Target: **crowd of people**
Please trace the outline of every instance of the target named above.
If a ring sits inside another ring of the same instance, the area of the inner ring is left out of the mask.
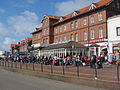
[[[80,66],[90,66],[92,68],[99,68],[97,69],[103,68],[103,64],[115,64],[120,63],[120,54],[118,51],[115,56],[114,54],[114,57],[112,57],[113,59],[113,61],[109,62],[109,60],[107,59],[109,59],[107,55],[103,54],[102,54],[99,56],[93,55],[89,56],[85,55],[83,56],[78,54],[76,55],[77,54],[71,55],[69,55],[63,58],[60,58],[56,56],[13,56],[7,57],[3,60],[5,60],[9,62],[15,62],[30,63],[34,63],[38,64],[42,63],[43,64],[48,65],[52,64],[57,66],[61,65],[65,65]]]

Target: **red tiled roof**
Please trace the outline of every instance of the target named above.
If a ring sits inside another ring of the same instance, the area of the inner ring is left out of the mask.
[[[97,6],[96,7],[95,9],[96,9],[103,6],[108,4],[114,0],[102,0],[96,3],[93,3]],[[86,7],[76,11],[77,13],[78,11],[78,15],[80,15],[86,12],[91,11],[90,9],[89,11],[89,9],[91,5],[90,5]],[[71,13],[63,17],[65,18],[63,21],[68,19],[72,17],[72,15],[74,12]],[[62,22],[61,20],[60,22],[54,23],[56,24]]]
[[[46,13],[45,17],[46,16],[53,19],[60,19],[61,17],[51,15],[47,15]]]
[[[28,40],[32,40],[32,38],[25,38]]]

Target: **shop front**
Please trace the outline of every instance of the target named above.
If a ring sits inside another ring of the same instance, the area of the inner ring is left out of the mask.
[[[56,44],[52,44],[47,47],[41,49],[40,52],[40,56],[55,56],[63,58],[69,55],[76,55],[74,54],[79,55],[80,55],[84,56],[86,53],[87,47],[86,47],[83,45],[73,41],[67,41],[69,42],[65,42]]]

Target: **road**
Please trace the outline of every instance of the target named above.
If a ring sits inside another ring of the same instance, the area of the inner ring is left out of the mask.
[[[0,90],[104,90],[106,89],[95,88],[84,86],[71,84],[58,81],[44,78],[40,78],[32,76],[26,75],[21,74],[8,71],[4,70],[0,68]]]

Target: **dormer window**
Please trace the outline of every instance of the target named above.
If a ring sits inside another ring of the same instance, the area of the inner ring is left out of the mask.
[[[94,3],[92,3],[89,9],[90,10],[91,10],[97,7]]]
[[[64,19],[62,16],[59,21],[63,21]]]
[[[72,15],[73,18],[74,16],[78,15],[78,14],[75,10]]]

